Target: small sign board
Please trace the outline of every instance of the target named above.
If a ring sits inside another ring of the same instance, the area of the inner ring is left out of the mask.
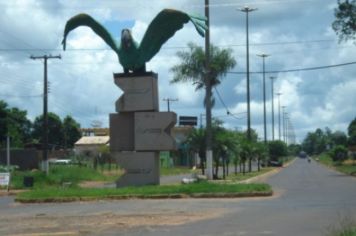
[[[10,180],[10,173],[6,172],[4,173],[0,173],[0,186],[9,186]]]
[[[197,124],[197,117],[195,116],[180,116],[179,119],[179,125],[188,126],[196,126]]]

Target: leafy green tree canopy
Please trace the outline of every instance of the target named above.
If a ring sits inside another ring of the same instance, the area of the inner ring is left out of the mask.
[[[332,27],[338,36],[340,41],[355,40],[356,38],[356,0],[346,0],[344,1],[338,0],[338,6],[335,10],[334,15],[335,13],[335,20],[332,24]]]
[[[288,155],[288,151],[287,146],[284,142],[279,140],[274,140],[276,141],[270,141],[268,142],[268,146],[270,158],[272,161],[276,161],[281,157],[286,156]]]
[[[8,104],[3,101],[0,101],[0,138],[1,146],[5,146],[5,140],[7,135],[9,135],[11,139],[11,147],[23,147],[24,144],[30,141],[31,122],[27,118],[27,112],[16,108],[8,108]]]
[[[75,121],[72,117],[68,115],[64,118],[63,123],[64,141],[64,146],[72,148],[73,147],[75,142],[79,140],[82,135],[81,136],[80,128],[80,124]]]
[[[180,60],[179,64],[171,68],[171,70],[174,74],[174,77],[171,83],[186,82],[192,82],[196,86],[196,90],[199,90],[205,88],[205,82],[204,82],[206,73],[205,68],[205,51],[203,48],[198,46],[193,43],[188,43],[189,51],[178,51],[176,55],[177,55]],[[232,55],[232,49],[221,49],[218,47],[211,45],[210,48],[210,74],[211,84],[213,88],[221,83],[221,78],[226,75],[227,71],[233,68],[236,64],[236,62]]]
[[[63,147],[64,141],[64,130],[62,122],[59,116],[53,113],[49,112],[48,115],[48,142],[50,146],[61,147]],[[41,116],[36,117],[34,122],[33,125],[33,129],[32,136],[33,138],[38,140],[40,142],[38,143],[43,143],[43,115],[39,115]]]
[[[349,135],[348,144],[351,145],[356,145],[356,116],[350,123],[348,127],[348,137]]]

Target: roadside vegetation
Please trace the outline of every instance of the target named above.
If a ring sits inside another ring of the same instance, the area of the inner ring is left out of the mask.
[[[333,161],[333,160],[330,154],[326,153],[323,154],[319,156],[316,156],[322,164],[326,165],[340,172],[344,173],[348,175],[356,176],[356,160],[352,158],[347,159],[342,161]]]
[[[206,182],[205,181],[186,185],[181,184],[177,185],[148,186],[138,187],[130,187],[114,189],[110,188],[80,188],[76,187],[62,188],[57,188],[53,187],[47,188],[41,188],[30,191],[19,193],[16,197],[16,201],[26,202],[73,201],[86,200],[109,199],[143,198],[173,198],[196,197],[231,197],[254,196],[269,196],[273,194],[270,186],[266,184],[221,184]]]
[[[328,128],[323,129],[316,129],[315,132],[309,132],[304,140],[302,144],[303,149],[308,155],[313,156],[322,163],[337,170],[346,174],[356,176],[356,117],[350,123],[347,130],[347,134],[341,131],[333,131]]]

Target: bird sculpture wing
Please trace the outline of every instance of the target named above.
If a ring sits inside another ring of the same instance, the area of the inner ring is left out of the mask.
[[[181,11],[170,9],[164,9],[156,16],[150,24],[140,44],[139,49],[139,55],[138,64],[143,64],[147,62],[160,50],[161,46],[179,30],[182,29],[184,24],[191,21],[200,35],[204,37],[207,27],[205,23],[207,18],[189,15]]]
[[[118,51],[118,47],[110,33],[99,23],[90,16],[90,15],[82,13],[77,15],[73,17],[68,20],[65,26],[63,41],[62,42],[64,51],[66,48],[66,39],[70,31],[71,31],[80,26],[87,26],[89,27],[99,36],[116,52]]]

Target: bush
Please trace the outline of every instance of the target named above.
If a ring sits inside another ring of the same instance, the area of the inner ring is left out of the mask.
[[[339,163],[341,163],[347,159],[347,155],[348,151],[347,148],[341,145],[337,145],[339,146],[336,146],[331,150],[329,154],[334,162]]]

